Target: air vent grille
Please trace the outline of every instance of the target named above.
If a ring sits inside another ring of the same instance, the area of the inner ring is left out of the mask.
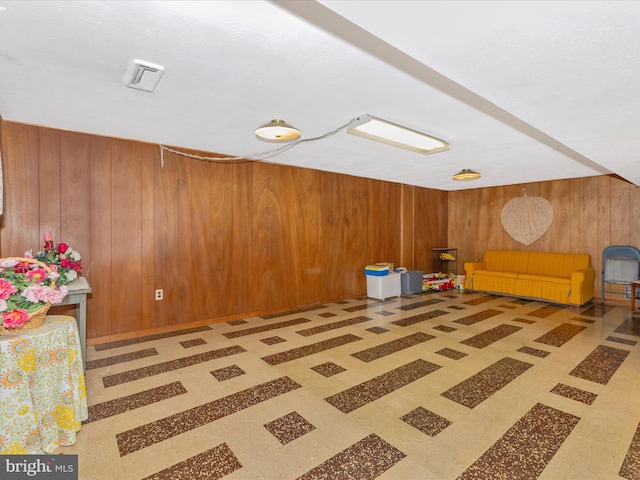
[[[143,60],[135,59],[130,66],[127,75],[127,86],[131,88],[137,89],[150,92],[154,91],[158,83],[164,72],[164,67],[160,65],[154,64]]]

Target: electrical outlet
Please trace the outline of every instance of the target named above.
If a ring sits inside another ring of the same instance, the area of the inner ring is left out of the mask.
[[[155,292],[155,300],[163,300],[163,289],[156,289]]]

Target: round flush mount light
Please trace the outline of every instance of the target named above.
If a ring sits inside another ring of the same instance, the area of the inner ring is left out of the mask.
[[[284,143],[293,141],[297,139],[301,136],[301,132],[294,127],[288,124],[283,120],[275,119],[270,122],[256,129],[255,134],[256,138],[262,141],[274,143]]]
[[[464,181],[475,180],[481,177],[481,174],[470,169],[464,169],[452,176],[453,180],[460,181]]]

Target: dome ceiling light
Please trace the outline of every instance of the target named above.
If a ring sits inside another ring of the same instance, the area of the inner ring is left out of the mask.
[[[452,176],[453,180],[460,181],[467,181],[479,179],[482,175],[478,172],[474,171],[470,169],[464,169]]]
[[[294,141],[301,137],[301,132],[294,127],[288,124],[283,120],[275,119],[270,122],[260,127],[255,130],[255,135],[259,140],[272,143],[285,143]]]

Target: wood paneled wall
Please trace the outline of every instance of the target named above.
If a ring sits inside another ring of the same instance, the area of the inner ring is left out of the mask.
[[[202,321],[218,321],[241,316],[292,309],[300,306],[366,294],[363,266],[374,261],[390,261],[411,269],[431,270],[431,248],[447,245],[447,193],[380,181],[259,162],[205,162],[165,152],[162,168],[158,145],[77,133],[4,121],[1,130],[5,199],[5,213],[0,219],[0,255],[5,256],[22,255],[27,248],[40,249],[44,232],[52,232],[56,241],[66,241],[83,255],[83,270],[94,290],[88,301],[88,338],[96,338]],[[156,287],[165,290],[162,302],[153,300]]]
[[[451,192],[448,196],[449,215],[448,220],[448,236],[450,246],[458,247],[461,262],[481,260],[485,249],[501,249],[580,253],[590,253],[596,273],[596,295],[601,298],[602,251],[609,245],[632,245],[640,248],[640,188],[613,176],[602,176],[585,178]],[[544,235],[529,246],[518,243],[502,228],[501,213],[505,203],[513,198],[522,196],[522,189],[526,189],[527,195],[543,197],[551,203],[554,213],[552,225]],[[614,303],[623,302],[622,296],[606,294],[605,300]]]

